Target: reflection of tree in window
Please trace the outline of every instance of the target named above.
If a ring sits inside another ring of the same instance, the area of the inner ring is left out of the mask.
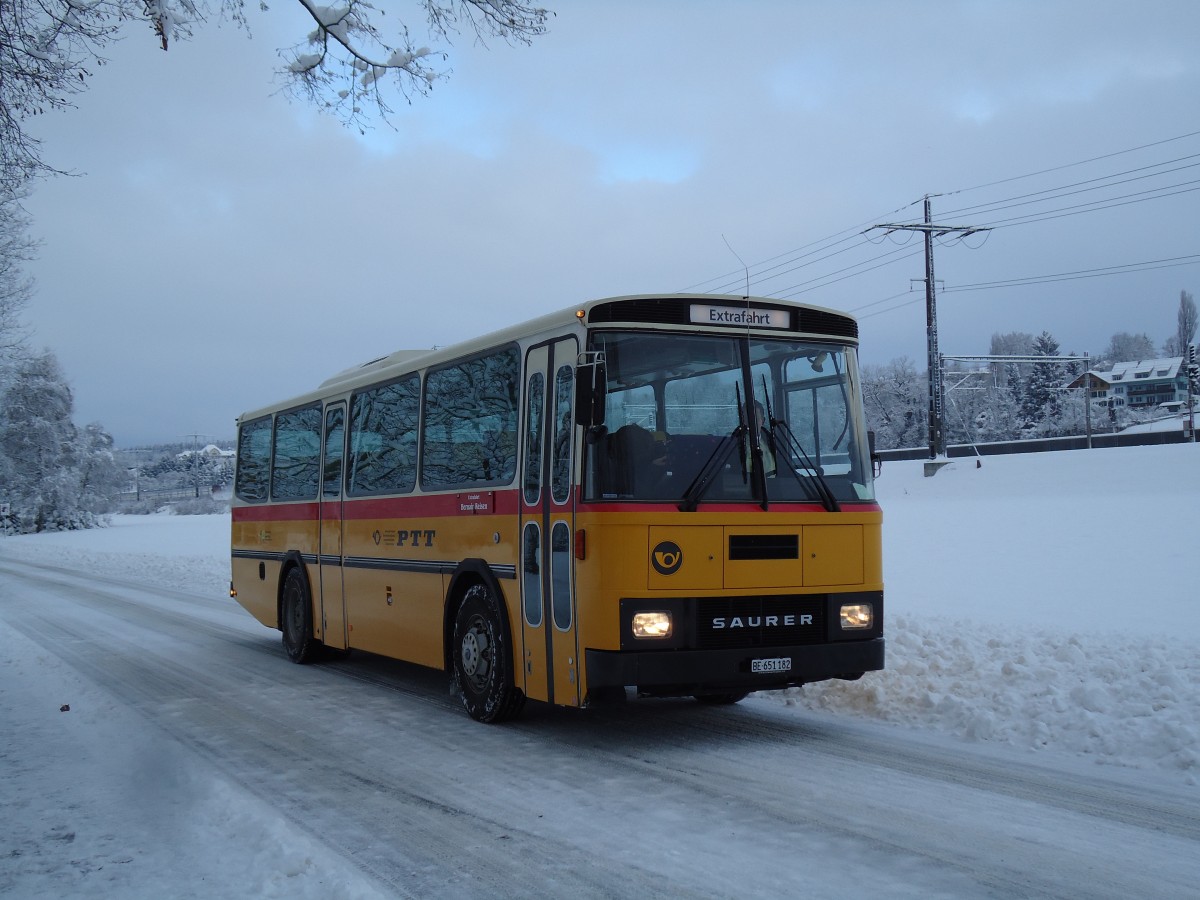
[[[552,583],[552,606],[555,625],[563,631],[571,627],[572,618],[570,584],[571,534],[569,526],[563,522],[558,522],[553,526],[551,567]]]
[[[277,414],[275,422],[271,495],[273,500],[313,499],[316,495],[319,481],[320,435],[321,412],[319,406],[311,406],[298,410]]]
[[[344,408],[338,407],[330,410],[327,414],[324,459],[323,496],[334,497],[340,495],[344,440]]]
[[[568,499],[570,490],[571,458],[573,373],[570,366],[562,366],[557,371],[555,382],[554,421],[554,433],[552,453],[552,494],[555,501],[561,503]]]
[[[427,375],[423,439],[422,482],[423,487],[457,487],[511,482],[516,470],[517,391],[519,372],[519,355],[515,347],[431,372]]]
[[[247,501],[262,501],[267,499],[270,472],[271,432],[271,419],[267,417],[253,422],[243,424],[239,436],[236,482],[236,492],[238,497]]]
[[[402,380],[358,393],[353,398],[351,408],[350,463],[349,492],[353,495],[408,492],[415,485],[416,449],[419,397],[419,377],[412,375]]]
[[[541,580],[541,551],[540,530],[536,523],[530,523],[525,526],[522,544],[522,577],[525,618],[529,624],[535,626],[540,625],[542,617]]]
[[[544,376],[539,372],[530,377],[527,392],[527,435],[524,486],[524,496],[526,503],[532,504],[537,502],[540,490],[543,435],[542,424],[544,405]]]

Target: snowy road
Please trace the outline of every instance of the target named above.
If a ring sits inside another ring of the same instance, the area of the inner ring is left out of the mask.
[[[309,668],[287,662],[275,633],[262,628],[230,600],[4,558],[0,563],[0,621],[9,650],[0,673],[0,714],[10,719],[0,744],[0,892],[22,897],[394,896],[825,897],[1196,897],[1200,818],[1193,791],[1172,792],[1117,769],[1084,769],[1067,758],[1045,757],[795,709],[753,698],[735,708],[715,709],[684,701],[645,701],[584,713],[531,705],[519,722],[494,728],[467,719],[439,673],[361,655]],[[30,774],[48,765],[62,774],[52,785]]]

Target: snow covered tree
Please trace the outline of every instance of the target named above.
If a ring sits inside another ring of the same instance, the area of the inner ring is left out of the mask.
[[[105,63],[103,53],[126,21],[146,22],[164,51],[174,41],[190,38],[197,27],[216,16],[248,29],[246,0],[2,0],[0,8],[0,193],[11,193],[34,176],[56,171],[42,160],[39,143],[24,128],[26,119],[47,110],[71,106],[73,96],[84,90],[92,69]],[[381,85],[389,82],[403,99],[427,94],[447,73],[436,68],[435,61],[447,59],[447,53],[414,43],[405,24],[396,20],[386,34],[374,21],[387,13],[366,0],[335,0],[328,6],[309,0],[297,0],[314,27],[294,46],[280,50],[280,73],[290,91],[362,129],[371,109],[385,120],[392,107]],[[525,45],[546,32],[550,11],[515,0],[416,0],[415,9],[424,14],[431,42],[449,45],[454,37],[466,30],[481,42],[491,37]]]
[[[1025,428],[1034,427],[1046,420],[1055,418],[1058,411],[1059,392],[1064,382],[1064,370],[1060,363],[1039,363],[1033,364],[1022,402],[1021,411],[1025,421]],[[1044,331],[1033,342],[1033,356],[1059,357],[1059,344],[1048,331]]]
[[[983,409],[970,418],[974,433],[974,439],[980,442],[988,442],[1018,439],[1023,436],[1020,393],[1014,390],[1012,386],[993,385],[985,394],[983,400]],[[1015,383],[1020,388],[1020,382]]]
[[[924,373],[918,373],[912,360],[904,356],[883,366],[863,366],[862,387],[868,428],[876,433],[877,448],[882,449],[923,446],[927,440],[927,382]]]
[[[79,476],[78,504],[84,510],[91,513],[107,513],[112,507],[113,500],[125,487],[129,479],[125,468],[117,462],[114,452],[114,440],[100,423],[91,423],[78,431],[74,453]]]
[[[39,532],[89,527],[96,523],[93,514],[80,506],[80,478],[77,463],[76,429],[71,420],[73,398],[55,357],[47,352],[23,361],[16,366],[9,386],[0,399],[0,454],[5,460],[4,502],[9,504],[17,529],[24,532]]]
[[[1024,403],[1025,384],[1030,371],[1028,363],[1008,362],[994,362],[993,368],[997,390],[1003,393],[1006,398],[1020,406]],[[991,337],[989,355],[998,356],[1031,356],[1034,352],[1034,338],[1032,334],[1021,332],[995,333]]]

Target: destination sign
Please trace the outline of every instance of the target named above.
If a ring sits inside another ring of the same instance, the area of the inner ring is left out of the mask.
[[[690,307],[690,321],[694,324],[718,325],[757,328],[768,328],[789,329],[791,324],[791,312],[787,310],[716,306],[693,304]]]
[[[493,514],[495,510],[495,491],[490,491],[471,493],[461,493],[456,496],[458,514],[465,515]]]

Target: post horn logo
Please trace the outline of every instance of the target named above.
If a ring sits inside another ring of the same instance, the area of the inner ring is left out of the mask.
[[[654,569],[659,573],[666,576],[672,575],[679,570],[683,560],[683,554],[678,545],[670,541],[662,541],[653,549],[651,560]]]

